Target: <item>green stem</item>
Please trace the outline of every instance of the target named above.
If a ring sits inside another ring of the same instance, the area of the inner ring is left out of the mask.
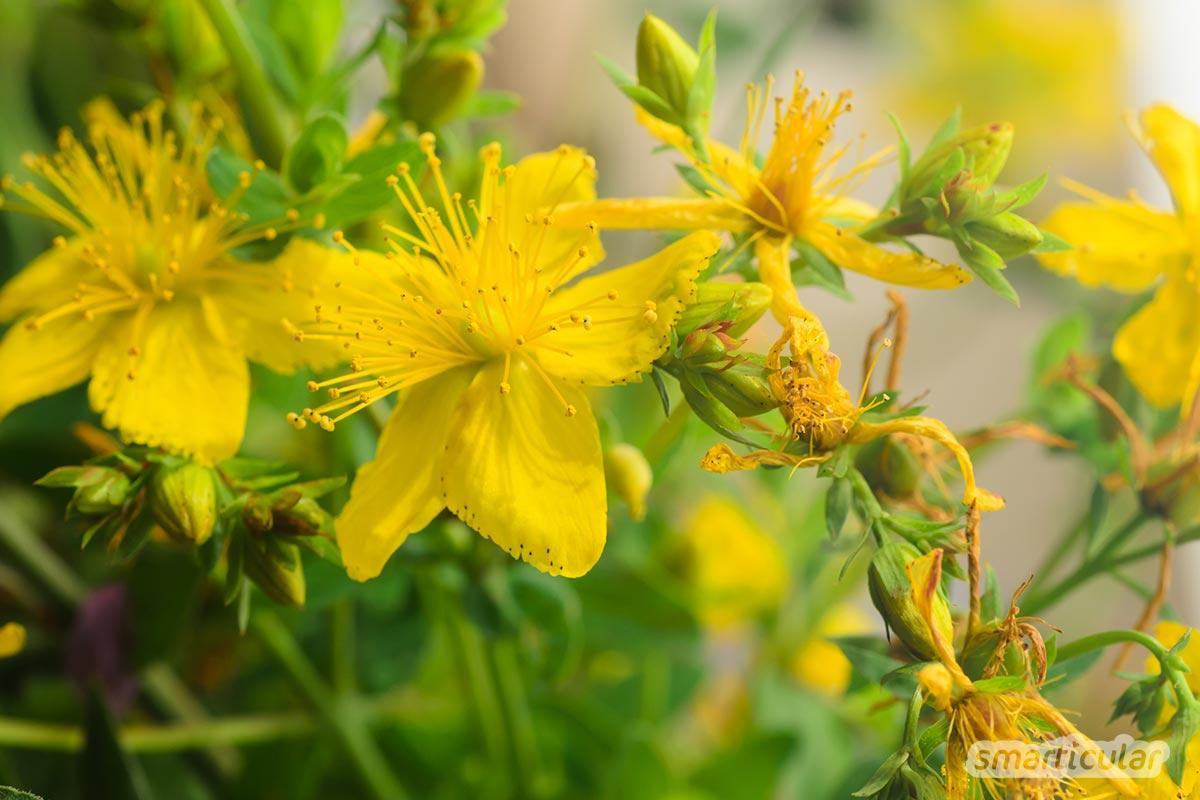
[[[1036,614],[1053,604],[1090,579],[1111,569],[1110,558],[1115,555],[1115,551],[1143,526],[1149,519],[1145,512],[1139,509],[1126,523],[1119,528],[1088,558],[1071,573],[1055,585],[1037,592],[1022,603],[1022,610],[1028,614]]]
[[[132,753],[163,753],[219,746],[249,745],[281,739],[310,735],[318,729],[315,720],[305,713],[237,717],[167,726],[145,725],[130,725],[120,729],[119,736],[123,748]],[[81,727],[5,718],[0,718],[0,746],[48,751],[77,752],[83,748],[85,737]]]
[[[316,714],[335,734],[373,796],[385,800],[405,797],[405,792],[391,770],[365,724],[364,716],[351,697],[339,702],[278,617],[270,612],[260,611],[252,617],[250,627],[257,637],[289,674],[297,687],[306,698]]]
[[[1138,644],[1150,652],[1159,663],[1163,674],[1167,676],[1176,694],[1180,707],[1187,707],[1193,710],[1200,710],[1200,705],[1187,682],[1185,674],[1179,669],[1175,659],[1163,644],[1148,634],[1135,630],[1117,630],[1102,632],[1081,638],[1058,648],[1056,662],[1062,662],[1094,650],[1118,644],[1131,643]]]
[[[1163,543],[1155,544],[1129,551],[1113,557],[1106,566],[1107,569],[1115,568],[1153,556],[1162,551]],[[1200,525],[1180,533],[1175,540],[1175,545],[1178,546],[1193,541],[1200,540]]]
[[[254,139],[258,154],[271,166],[277,168],[281,165],[287,144],[287,139],[278,102],[266,75],[262,60],[239,13],[232,0],[199,0],[222,43],[238,76],[249,131]]]
[[[520,796],[536,796],[542,783],[542,771],[536,736],[536,730],[519,664],[516,648],[510,638],[495,640],[490,649],[492,661],[496,674],[498,688],[506,715],[507,728],[518,768]]]
[[[332,610],[331,633],[332,648],[331,657],[331,674],[334,691],[340,696],[350,696],[355,694],[357,690],[355,610],[353,601],[348,599],[335,604]]]

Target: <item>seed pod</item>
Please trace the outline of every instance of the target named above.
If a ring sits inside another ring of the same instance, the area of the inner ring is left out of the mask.
[[[907,567],[923,554],[909,542],[890,542],[877,549],[868,569],[868,586],[871,600],[887,624],[911,653],[920,658],[927,660],[937,657],[929,627],[914,601],[913,590]],[[933,600],[933,621],[940,635],[947,643],[953,640],[953,624],[949,607],[943,592],[939,587]]]
[[[619,443],[606,450],[604,454],[605,473],[609,488],[627,505],[631,517],[635,520],[644,519],[646,507],[646,497],[652,485],[653,479],[652,469],[641,450],[631,444]]]
[[[757,368],[736,366],[722,371],[704,371],[703,376],[706,386],[714,396],[739,417],[748,417],[760,415],[778,407],[778,402],[773,394],[769,383],[762,370]]]
[[[872,487],[881,490],[890,497],[899,498],[911,497],[917,489],[922,472],[921,465],[910,449],[893,436],[877,438],[863,446],[856,455],[855,464]]]
[[[688,99],[699,61],[698,53],[668,23],[653,15],[647,14],[638,29],[636,48],[637,75],[639,84],[653,92],[660,98],[681,118],[687,117]]]
[[[299,547],[276,536],[266,535],[251,535],[246,537],[244,556],[245,560],[244,567],[246,575],[252,580],[273,600],[282,605],[296,607],[303,606],[306,594],[306,587]]]
[[[151,482],[150,496],[151,510],[159,526],[173,539],[181,543],[202,544],[211,536],[216,522],[217,504],[214,478],[210,469],[191,462],[175,467],[160,466],[155,472]]]
[[[985,244],[1007,260],[1029,252],[1042,242],[1043,236],[1036,226],[1011,211],[1002,213],[967,223],[965,227],[975,241]]]

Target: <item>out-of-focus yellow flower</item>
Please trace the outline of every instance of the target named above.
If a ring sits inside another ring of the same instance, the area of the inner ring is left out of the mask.
[[[902,34],[896,40],[909,43],[888,96],[897,98],[904,117],[917,116],[936,126],[953,107],[964,106],[967,117],[1003,118],[1011,121],[1027,141],[1029,153],[1062,146],[1064,124],[1071,125],[1071,146],[1101,150],[1113,144],[1111,121],[1121,105],[1123,43],[1120,22],[1114,3],[1103,0],[944,0],[932,3],[925,1],[887,4]]]
[[[249,393],[248,358],[285,373],[305,363],[328,362],[330,352],[298,348],[283,326],[285,316],[303,316],[311,301],[295,285],[315,285],[329,262],[344,256],[296,238],[274,262],[259,264],[234,260],[233,249],[303,224],[295,212],[273,224],[251,224],[235,209],[253,176],[243,172],[240,187],[222,203],[213,195],[203,170],[218,127],[198,119],[181,137],[164,128],[162,103],[154,103],[125,123],[106,102],[88,107],[90,150],[64,129],[56,156],[28,156],[27,163],[52,189],[4,179],[7,208],[41,215],[70,231],[0,290],[0,321],[17,320],[0,342],[0,418],[20,405],[89,379],[89,399],[107,427],[118,429],[125,441],[154,445],[209,461],[233,455],[242,440]]]
[[[749,234],[758,256],[761,280],[772,287],[776,299],[772,309],[780,322],[798,313],[790,268],[792,241],[802,241],[839,266],[891,283],[922,288],[956,288],[970,281],[970,274],[957,266],[943,264],[915,252],[887,250],[854,234],[854,226],[874,218],[876,209],[845,195],[852,183],[883,161],[887,151],[881,151],[838,175],[832,175],[850,145],[829,149],[836,119],[851,108],[848,91],[833,97],[824,92],[815,95],[803,85],[803,76],[798,72],[790,99],[775,105],[774,139],[761,168],[756,165],[756,145],[771,98],[771,85],[749,88],[746,130],[737,149],[709,139],[702,154],[685,131],[637,109],[638,120],[657,138],[686,156],[707,187],[706,198],[662,198],[616,199],[567,204],[555,215],[567,224],[593,223],[605,228],[664,229],[709,229]]]
[[[819,622],[812,637],[795,651],[789,664],[792,675],[802,684],[833,697],[844,695],[850,681],[853,667],[840,648],[829,639],[838,637],[865,634],[872,630],[870,619],[858,608],[849,604],[841,604],[830,610]]]
[[[733,627],[779,605],[786,594],[789,578],[785,556],[778,542],[761,529],[734,501],[726,497],[715,496],[704,499],[698,506],[684,529],[688,576],[704,623],[718,630]]]
[[[727,444],[718,444],[708,450],[700,463],[705,470],[720,473],[750,469],[763,465],[802,467],[817,465],[828,459],[831,451],[842,444],[860,444],[895,433],[904,433],[939,443],[954,455],[964,480],[964,504],[977,503],[981,511],[997,510],[1003,506],[1003,500],[977,485],[969,454],[945,424],[933,417],[907,416],[876,423],[863,421],[860,416],[871,408],[863,405],[863,396],[855,401],[839,380],[840,359],[830,351],[828,337],[821,323],[814,315],[801,309],[803,316],[789,316],[782,335],[768,353],[767,366],[771,370],[770,383],[788,427],[785,443],[806,442],[806,452],[794,453],[783,450],[757,450],[745,455],[736,454]]]
[[[23,649],[26,639],[26,630],[21,624],[10,622],[0,626],[0,658],[8,658],[18,653]]]
[[[606,539],[606,498],[600,438],[584,387],[636,382],[668,345],[672,326],[695,291],[695,279],[720,244],[714,234],[699,231],[638,263],[584,277],[604,256],[596,229],[559,228],[550,217],[559,202],[594,198],[595,164],[582,150],[565,146],[501,169],[498,145],[483,148],[484,176],[478,201],[448,192],[430,134],[421,139],[442,209],[432,207],[406,169],[390,181],[416,232],[389,226],[389,257],[352,250],[358,267],[345,270],[336,303],[320,305],[320,321],[299,336],[305,340],[336,342],[350,359],[351,371],[309,386],[329,393],[329,401],[288,418],[298,427],[311,420],[326,429],[383,397],[402,392],[379,441],[375,459],[358,471],[349,502],[335,524],[348,574],[361,581],[374,577],[404,540],[446,508],[510,554],[554,575],[581,576],[598,560]]]
[[[1143,396],[1158,407],[1170,407],[1180,403],[1189,408],[1200,386],[1200,197],[1200,127],[1167,105],[1157,104],[1143,111],[1135,134],[1169,186],[1175,206],[1174,213],[1153,209],[1134,194],[1127,200],[1118,200],[1076,183],[1070,186],[1092,203],[1067,203],[1054,210],[1043,227],[1074,244],[1074,250],[1039,255],[1045,267],[1090,286],[1105,285],[1123,292],[1140,292],[1158,283],[1155,297],[1126,321],[1113,340],[1113,353]]]

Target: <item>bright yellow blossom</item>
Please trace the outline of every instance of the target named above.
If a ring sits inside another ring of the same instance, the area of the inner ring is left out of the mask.
[[[705,142],[706,153],[699,153],[693,140],[682,130],[637,109],[638,119],[654,136],[686,156],[707,186],[707,198],[651,198],[601,201],[569,204],[557,214],[563,223],[593,222],[603,228],[708,229],[747,234],[757,253],[761,277],[776,293],[775,314],[781,323],[795,311],[788,306],[795,293],[790,270],[792,241],[807,243],[836,265],[891,283],[922,288],[953,289],[970,281],[970,274],[959,267],[941,263],[915,252],[887,250],[854,234],[855,226],[876,217],[875,208],[844,195],[850,183],[882,162],[887,151],[881,151],[839,175],[832,174],[850,145],[828,150],[836,119],[851,108],[848,91],[833,97],[824,92],[813,96],[798,72],[791,97],[775,104],[774,141],[760,169],[756,164],[755,148],[771,98],[771,82],[763,90],[749,86],[746,130],[737,149],[712,140]]]
[[[8,658],[20,652],[26,642],[26,630],[21,624],[10,622],[0,626],[0,658]]]
[[[843,603],[832,608],[820,619],[812,636],[793,653],[789,663],[789,669],[794,678],[802,684],[832,697],[839,697],[844,694],[849,686],[853,669],[852,664],[838,645],[830,640],[838,637],[868,634],[872,629],[871,620],[859,609],[850,603]]]
[[[606,499],[600,438],[585,388],[637,381],[669,344],[670,329],[695,289],[694,280],[720,244],[713,233],[697,233],[636,264],[584,277],[603,255],[596,229],[559,228],[551,216],[559,203],[594,198],[595,162],[580,150],[565,146],[502,169],[498,145],[482,149],[484,176],[478,201],[447,192],[430,134],[421,139],[442,209],[428,204],[406,168],[390,181],[410,218],[413,232],[385,225],[392,251],[385,257],[355,250],[359,268],[346,272],[340,302],[319,308],[320,320],[303,338],[332,341],[345,347],[352,371],[309,387],[328,390],[329,402],[290,418],[296,426],[310,420],[326,428],[387,395],[403,391],[378,444],[375,460],[359,469],[349,502],[335,524],[348,574],[361,581],[374,577],[404,540],[446,508],[509,553],[551,573],[577,577],[587,572],[599,557],[606,539]]]
[[[1003,500],[977,485],[969,454],[945,424],[935,418],[923,416],[904,416],[876,423],[862,420],[861,416],[871,408],[861,396],[855,401],[839,380],[840,358],[830,351],[827,334],[817,317],[800,308],[802,316],[789,316],[782,335],[770,350],[766,360],[771,388],[788,427],[782,444],[803,443],[802,453],[789,452],[784,449],[754,451],[740,456],[725,444],[718,444],[708,450],[700,463],[705,470],[720,473],[751,469],[761,465],[804,467],[817,465],[827,460],[832,450],[843,444],[861,444],[895,433],[907,434],[941,444],[955,457],[964,481],[963,503],[976,503],[981,512],[1003,508]]]
[[[729,498],[714,496],[700,502],[684,529],[688,575],[704,624],[716,629],[729,628],[776,607],[782,602],[787,589],[789,576],[785,556],[778,542],[761,529],[738,505]]]
[[[1074,250],[1039,255],[1045,267],[1090,286],[1105,285],[1123,292],[1141,292],[1157,283],[1156,295],[1123,324],[1113,341],[1113,353],[1143,396],[1159,408],[1180,404],[1189,409],[1200,387],[1200,149],[1200,127],[1167,105],[1157,104],[1143,111],[1135,134],[1171,190],[1175,212],[1155,210],[1132,193],[1128,200],[1118,200],[1076,183],[1070,186],[1092,203],[1067,203],[1055,209],[1043,227],[1074,244]]]
[[[90,378],[89,399],[106,427],[118,429],[126,441],[158,446],[209,461],[235,454],[243,435],[249,392],[248,358],[283,372],[322,358],[320,351],[301,351],[282,323],[311,304],[292,286],[313,283],[328,261],[344,256],[298,238],[271,264],[246,263],[233,258],[233,249],[302,224],[294,212],[279,225],[249,224],[235,206],[252,179],[243,172],[240,187],[223,203],[210,190],[203,170],[218,128],[198,121],[180,138],[164,127],[162,103],[154,103],[125,123],[108,104],[98,103],[88,109],[90,151],[70,131],[62,131],[56,156],[28,156],[28,168],[41,175],[52,190],[4,179],[8,207],[46,217],[70,232],[0,290],[0,321],[16,321],[0,343],[0,418],[18,406]]]

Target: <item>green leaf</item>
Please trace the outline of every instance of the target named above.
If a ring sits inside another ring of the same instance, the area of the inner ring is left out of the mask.
[[[793,263],[792,270],[796,280],[818,285],[847,300],[852,299],[845,286],[844,276],[841,269],[816,248],[809,243],[798,239],[793,246],[800,258],[800,265]]]
[[[343,0],[308,0],[298,3],[287,0],[275,0],[268,19],[281,47],[288,53],[296,75],[306,83],[310,83],[321,75],[335,53],[341,36],[343,20]]]
[[[234,154],[220,147],[215,147],[211,153],[206,166],[210,184],[217,195],[223,199],[228,198],[239,185],[240,175],[245,172],[252,176],[251,183],[235,206],[236,211],[248,215],[248,224],[267,224],[281,220],[289,209],[296,205],[296,197],[276,174],[267,170],[256,171],[253,166]]]
[[[961,127],[962,111],[962,107],[958,106],[944,122],[935,133],[926,147],[927,151],[932,150],[954,137],[959,131]]]
[[[908,761],[910,754],[907,749],[902,749],[892,753],[880,766],[864,786],[852,793],[852,797],[871,797],[879,793],[885,786],[889,784],[904,764]]]
[[[1021,184],[1008,191],[999,194],[996,198],[996,205],[1003,210],[1012,211],[1026,205],[1038,196],[1047,182],[1048,175],[1044,174],[1036,178]]]
[[[990,678],[977,680],[973,683],[978,691],[987,694],[1000,694],[1020,691],[1026,687],[1026,680],[1024,676],[1016,675],[1000,675]]]
[[[959,254],[970,269],[991,289],[1015,305],[1020,306],[1019,298],[1015,290],[1001,271],[1006,267],[1002,258],[987,246],[979,242],[972,242],[957,238],[955,242]]]
[[[1043,228],[1039,228],[1042,238],[1041,243],[1031,252],[1038,253],[1045,253],[1064,252],[1072,250],[1073,246],[1067,241]]]
[[[0,786],[0,800],[43,800],[43,798],[34,794],[20,790],[7,786]]]
[[[401,163],[409,164],[416,178],[424,164],[418,144],[410,140],[402,140],[390,144],[377,146],[355,156],[343,165],[342,175],[357,178],[325,201],[322,208],[327,218],[327,225],[332,228],[346,228],[388,207],[395,202],[395,194],[385,181]]]
[[[836,541],[839,536],[848,516],[853,496],[853,486],[850,480],[846,478],[835,478],[831,484],[825,496],[825,516],[826,528],[831,540]]]
[[[701,764],[690,780],[690,784],[716,798],[737,798],[741,800],[769,800],[774,794],[784,764],[796,746],[795,738],[791,734],[767,733],[750,736],[732,748],[718,753]]]
[[[623,94],[636,103],[653,116],[669,123],[679,125],[683,122],[663,99],[649,89],[638,85],[620,86]]]
[[[906,182],[911,168],[911,146],[902,125],[897,117],[889,112],[888,117],[896,131],[898,139],[898,159],[901,183]]]
[[[313,119],[306,125],[290,148],[285,158],[284,171],[290,184],[301,193],[306,192],[314,187],[331,179],[340,171],[349,140],[341,115],[326,113]]]
[[[706,128],[714,97],[716,82],[716,70],[715,66],[716,52],[715,27],[717,10],[713,8],[708,14],[702,27],[697,46],[699,56],[697,67],[687,100],[687,121],[702,134]],[[703,141],[696,141],[697,150],[703,147]]]
[[[662,371],[657,365],[653,365],[651,373],[651,377],[662,407],[663,411],[665,417],[669,417],[671,412],[671,402],[669,393],[665,381],[662,376]]]
[[[79,758],[79,777],[81,786],[90,787],[99,795],[109,800],[150,800],[151,796],[145,775],[140,765],[123,750],[118,739],[116,723],[97,689],[93,688],[88,693],[85,708],[84,731],[84,748]]]

